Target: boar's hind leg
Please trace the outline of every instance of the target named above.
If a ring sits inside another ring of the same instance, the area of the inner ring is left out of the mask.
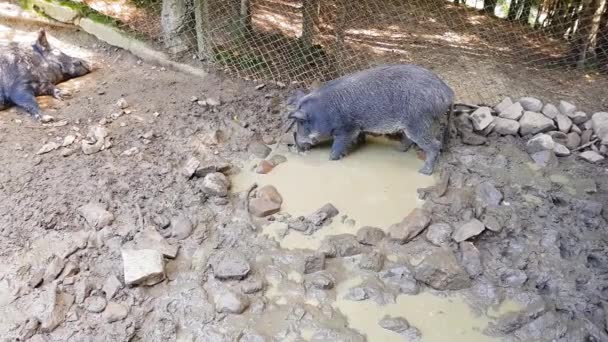
[[[33,92],[28,90],[22,89],[17,89],[11,93],[10,97],[10,101],[27,112],[36,120],[40,119],[40,109],[37,102]]]
[[[360,142],[360,133],[361,132],[357,131],[345,133],[334,135],[330,156],[330,160],[338,160],[345,156],[350,148],[358,142]]]
[[[423,128],[417,127],[417,130],[412,129],[408,129],[408,132],[405,132],[411,140],[415,143],[424,151],[426,155],[426,159],[423,165],[419,170],[420,173],[427,175],[431,175],[433,172],[435,164],[440,152],[440,142],[432,136],[430,128]]]
[[[398,150],[402,152],[406,152],[410,150],[411,146],[413,145],[413,141],[409,139],[407,135],[406,134],[402,134],[400,138],[400,145],[398,146]]]

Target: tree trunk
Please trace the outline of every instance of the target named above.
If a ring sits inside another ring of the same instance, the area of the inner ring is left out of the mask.
[[[195,17],[197,48],[199,58],[212,59],[213,55],[210,49],[209,42],[210,40],[208,35],[209,31],[209,21],[210,23],[209,14],[209,9],[208,0],[194,0],[194,13]]]
[[[523,24],[529,25],[529,19],[532,6],[532,0],[522,0],[520,15],[518,16],[518,20]]]
[[[240,21],[241,27],[245,34],[248,35],[252,33],[253,32],[251,12],[251,1],[249,0],[241,0],[240,3]]]
[[[600,70],[603,72],[608,72],[608,5],[607,3],[604,13],[602,17],[601,24],[600,32],[598,34],[598,40],[597,57],[598,61],[601,61]]]
[[[598,44],[598,34],[600,30],[601,19],[606,5],[606,0],[587,0],[583,2],[583,7],[579,22],[579,27],[576,33],[576,37],[573,43],[572,52],[576,59],[576,65],[580,68],[584,67],[587,63],[595,61]]]
[[[337,0],[336,3],[336,12],[335,26],[334,30],[335,32],[336,46],[337,66],[336,64],[337,71],[339,75],[344,75],[344,68],[342,64],[345,59],[345,46],[346,12],[346,4],[348,0]]]
[[[525,0],[511,0],[509,7],[507,18],[507,20],[511,21],[515,21],[517,18],[520,8],[520,4]]]
[[[491,15],[495,15],[495,11],[498,1],[499,0],[484,0],[484,10],[486,13]]]
[[[164,47],[168,49],[169,53],[174,54],[179,54],[185,52],[190,48],[189,44],[188,35],[190,20],[190,5],[189,0],[162,0],[161,19],[161,23]]]
[[[308,48],[312,47],[317,25],[318,25],[319,15],[319,0],[304,0],[303,4],[302,13],[303,19],[302,26],[302,30],[301,41],[304,47]]]

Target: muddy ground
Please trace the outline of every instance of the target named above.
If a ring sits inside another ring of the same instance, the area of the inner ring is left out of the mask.
[[[96,72],[63,85],[73,96],[62,102],[42,98],[45,110],[56,122],[41,126],[14,108],[0,113],[0,252],[5,265],[0,272],[0,334],[7,341],[364,341],[366,331],[337,308],[339,286],[356,277],[362,282],[348,293],[349,300],[391,304],[399,294],[427,293],[465,299],[474,313],[482,314],[508,300],[516,307],[483,327],[487,340],[526,341],[608,341],[608,236],[607,229],[608,177],[605,163],[591,164],[573,155],[559,159],[558,167],[534,168],[522,138],[491,136],[484,146],[469,146],[453,138],[449,152],[443,154],[436,176],[450,181],[427,192],[424,208],[437,236],[425,232],[406,243],[380,233],[358,234],[360,226],[354,221],[352,234],[326,239],[318,251],[281,249],[277,242],[259,232],[270,220],[289,221],[285,214],[252,219],[246,210],[247,192],[223,194],[222,179],[211,184],[202,177],[183,174],[193,157],[203,166],[216,166],[229,175],[247,171],[248,161],[265,150],[258,143],[273,144],[278,135],[286,90],[228,79],[214,74],[202,79],[141,63],[132,55],[105,45],[78,31],[51,29],[49,35],[98,63]],[[149,266],[160,253],[165,274],[143,280],[151,285],[125,285],[124,251],[143,248],[153,254],[134,258]],[[476,218],[492,227],[460,244],[441,232],[440,222],[456,228]],[[424,333],[395,320],[383,323],[398,339],[426,341]],[[91,127],[105,127],[102,150],[86,155],[81,147]],[[68,135],[76,138],[71,145],[38,155],[42,146],[52,141],[62,144]],[[458,340],[457,332],[446,331],[444,342]],[[12,30],[34,31],[33,27],[11,25]],[[590,104],[579,105],[592,113]],[[0,33],[10,38],[10,29]]]

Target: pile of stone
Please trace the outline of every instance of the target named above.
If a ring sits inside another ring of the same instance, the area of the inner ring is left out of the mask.
[[[543,104],[541,100],[531,97],[524,97],[514,102],[511,98],[507,97],[494,107],[480,107],[470,114],[463,114],[458,121],[460,130],[465,132],[463,136],[463,142],[471,144],[480,144],[486,141],[484,137],[493,132],[499,135],[521,136],[529,139],[525,148],[535,162],[543,166],[555,164],[557,161],[556,157],[565,157],[575,153],[582,159],[592,163],[601,162],[608,154],[608,112],[598,112],[590,115],[577,109],[575,105],[566,101],[560,101],[557,106],[550,103]]]

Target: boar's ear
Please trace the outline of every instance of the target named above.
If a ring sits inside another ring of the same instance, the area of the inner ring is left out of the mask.
[[[299,111],[295,111],[289,114],[288,119],[293,119],[301,121],[303,121],[307,119],[307,115],[305,112],[301,111],[297,110]]]
[[[287,100],[287,105],[293,105],[297,103],[300,99],[306,95],[305,91],[301,90],[303,89],[297,89]]]
[[[50,45],[47,40],[46,33],[44,29],[40,29],[38,32],[38,37],[34,45],[34,47],[40,51],[41,52],[45,52],[50,50]]]

